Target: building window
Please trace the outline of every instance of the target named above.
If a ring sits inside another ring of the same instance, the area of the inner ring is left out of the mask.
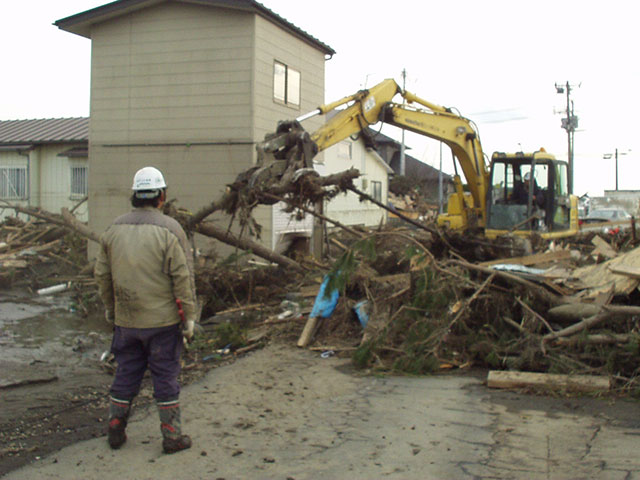
[[[27,199],[27,172],[26,167],[0,167],[0,199],[9,200]]]
[[[279,62],[275,62],[274,67],[274,99],[278,102],[297,107],[300,105],[300,72],[295,70],[284,64]]]
[[[70,166],[70,186],[71,184],[70,192],[72,198],[79,198],[87,196],[88,192],[88,168],[85,166]]]
[[[382,202],[382,182],[378,181],[371,181],[372,192],[372,196],[376,201],[381,202]]]

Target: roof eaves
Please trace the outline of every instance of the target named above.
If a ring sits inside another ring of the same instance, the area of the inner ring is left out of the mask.
[[[101,22],[150,5],[161,3],[167,0],[117,0],[110,3],[55,21],[53,25],[61,29],[87,38],[91,38],[91,27],[98,18]]]
[[[393,169],[386,163],[382,157],[375,149],[372,148],[367,150],[385,170],[388,173],[386,174],[390,174],[394,173]]]
[[[113,18],[129,12],[167,1],[168,0],[117,0],[108,4],[55,21],[54,25],[63,30],[90,38],[92,24]],[[290,22],[255,0],[174,0],[179,2],[223,7],[254,12],[278,24],[290,33],[308,43],[321,51],[326,55],[333,56],[336,52],[332,48]]]
[[[21,151],[30,150],[34,148],[34,144],[4,144],[0,143],[0,151]]]

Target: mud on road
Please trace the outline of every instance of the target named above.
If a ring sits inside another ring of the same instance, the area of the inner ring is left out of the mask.
[[[172,456],[162,454],[156,409],[137,405],[129,423],[127,444],[117,451],[110,450],[104,437],[77,443],[8,474],[6,480],[135,478],[139,479],[212,478],[230,480],[244,478],[285,479],[297,480],[322,478],[351,479],[512,479],[639,478],[640,464],[636,454],[640,446],[639,403],[620,399],[542,397],[528,394],[488,390],[483,382],[487,372],[480,371],[424,377],[373,376],[354,370],[350,359],[338,355],[323,359],[319,352],[298,349],[288,343],[270,342],[265,348],[252,352],[188,385],[181,394],[184,430],[192,436],[193,448]]]

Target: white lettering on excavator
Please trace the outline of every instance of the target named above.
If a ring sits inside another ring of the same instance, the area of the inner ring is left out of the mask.
[[[375,107],[375,101],[374,97],[370,96],[365,101],[363,107],[365,113],[366,113]]]

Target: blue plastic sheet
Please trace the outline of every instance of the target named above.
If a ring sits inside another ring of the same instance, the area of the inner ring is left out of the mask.
[[[324,295],[329,281],[329,276],[325,275],[316,298],[310,317],[313,318],[326,318],[330,316],[336,308],[339,297],[339,293],[337,289],[332,290],[328,295]]]
[[[368,306],[368,300],[363,300],[354,305],[353,309],[362,327],[365,328],[369,320],[369,316],[366,310]]]

